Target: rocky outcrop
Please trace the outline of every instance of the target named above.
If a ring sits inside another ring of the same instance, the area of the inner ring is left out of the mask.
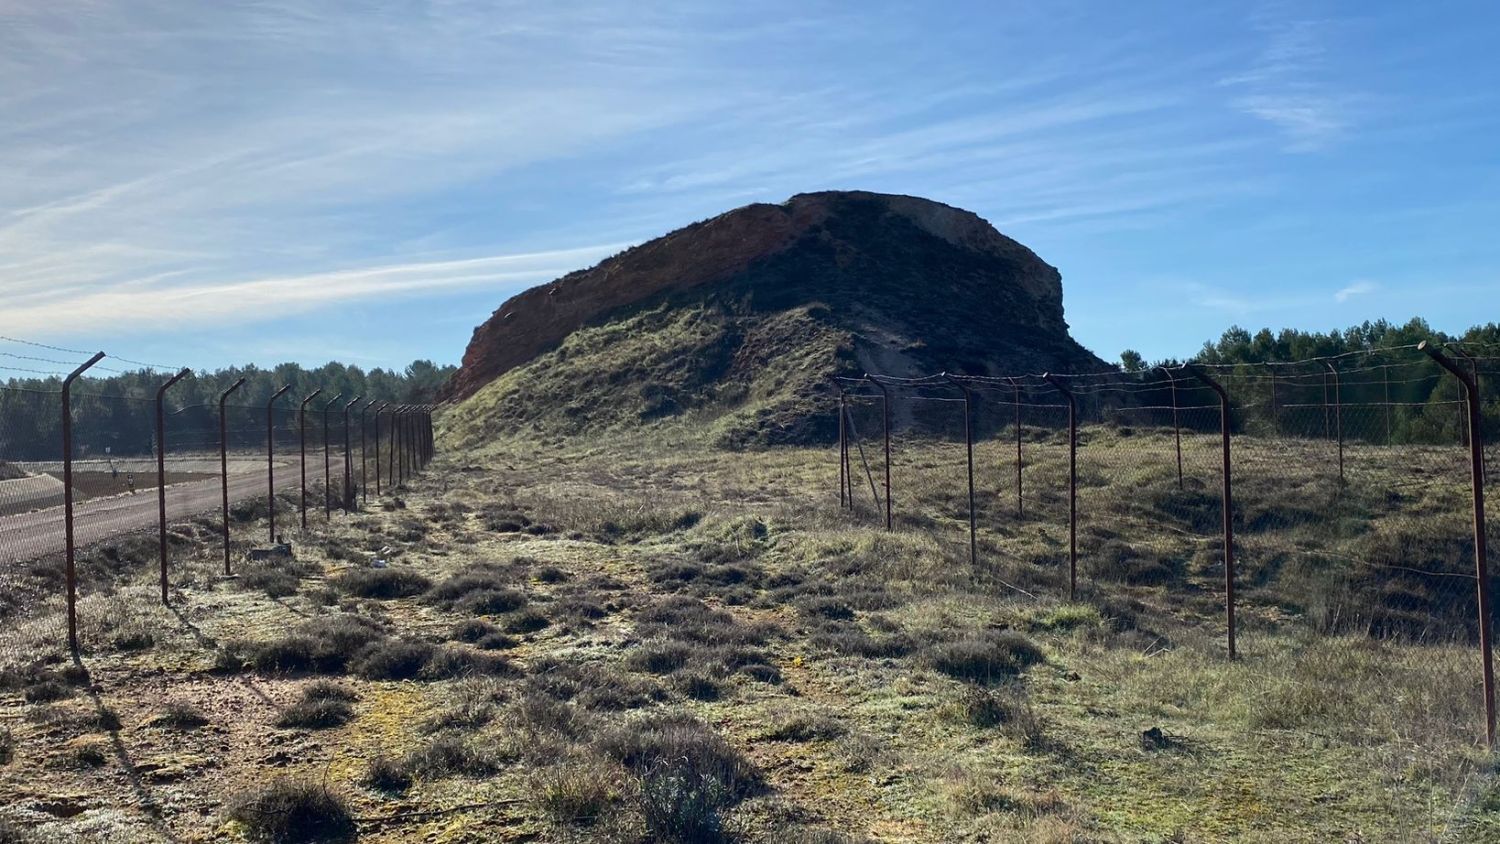
[[[686,227],[511,298],[474,332],[460,369],[447,389],[447,397],[466,397],[509,370],[557,347],[570,333],[630,307],[673,294],[721,288],[770,303],[800,304],[812,301],[847,305],[850,319],[886,323],[878,311],[890,305],[896,317],[931,317],[940,322],[992,320],[990,327],[1025,326],[1028,334],[1066,336],[1060,274],[1023,245],[1001,234],[975,213],[921,198],[863,192],[800,193],[781,205],[753,204]],[[892,333],[930,345],[942,339],[923,335],[919,324]]]

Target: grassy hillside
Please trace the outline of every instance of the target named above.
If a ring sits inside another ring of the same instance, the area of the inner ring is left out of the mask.
[[[664,420],[636,433],[546,441],[506,437],[433,470],[386,507],[299,536],[297,563],[245,569],[235,582],[216,578],[214,552],[178,530],[175,610],[154,604],[149,541],[112,551],[119,581],[84,602],[86,652],[77,666],[60,657],[57,603],[3,635],[6,818],[43,825],[42,835],[114,841],[237,840],[272,830],[290,807],[368,841],[1330,841],[1485,841],[1500,833],[1490,759],[1475,746],[1480,726],[1474,649],[1461,625],[1381,638],[1322,606],[1380,608],[1379,595],[1324,590],[1309,573],[1357,585],[1379,538],[1401,548],[1448,533],[1433,522],[1459,486],[1426,454],[1402,452],[1427,472],[1409,497],[1359,497],[1371,529],[1324,531],[1296,511],[1328,505],[1323,455],[1238,444],[1246,465],[1275,460],[1282,484],[1243,485],[1248,550],[1241,661],[1225,660],[1211,529],[1190,517],[1211,494],[1211,442],[1190,437],[1186,488],[1178,490],[1167,436],[1147,431],[1091,432],[1084,482],[1085,588],[1076,603],[1063,598],[1066,529],[1057,518],[1067,451],[1044,432],[1028,438],[1028,518],[1013,520],[1004,472],[981,472],[981,566],[968,564],[961,450],[950,443],[906,444],[898,454],[898,531],[882,531],[864,501],[853,515],[837,508],[831,449],[786,448],[733,454],[713,447],[714,432]],[[989,442],[980,465],[1003,466],[1002,443]]]
[[[625,431],[684,414],[709,421],[717,443],[733,447],[773,444],[829,435],[833,423],[822,412],[829,378],[839,371],[855,371],[852,336],[829,322],[827,309],[816,304],[773,313],[752,313],[709,299],[688,303],[662,303],[571,334],[559,348],[501,376],[450,413],[449,432],[455,447],[471,448],[519,431],[554,436]]]

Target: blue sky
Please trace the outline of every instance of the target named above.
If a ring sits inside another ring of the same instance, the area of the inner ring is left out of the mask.
[[[1233,323],[1328,330],[1368,319],[1422,315],[1447,331],[1500,318],[1500,109],[1499,8],[1492,3],[1298,2],[673,3],[303,2],[7,0],[0,20],[0,334],[194,367],[336,359],[371,367],[424,358],[456,363],[474,327],[510,295],[670,229],[752,201],[778,202],[799,191],[852,188],[921,195],[973,210],[1062,270],[1067,317],[1078,340],[1110,360],[1130,346],[1153,358],[1186,355]]]

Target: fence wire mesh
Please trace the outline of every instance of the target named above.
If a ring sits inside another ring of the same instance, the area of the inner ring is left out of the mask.
[[[977,575],[1032,597],[1067,598],[1076,551],[1077,598],[1129,615],[1131,606],[1149,605],[1193,629],[1217,630],[1233,655],[1233,635],[1253,641],[1292,625],[1309,635],[1397,641],[1434,649],[1459,666],[1458,653],[1478,653],[1481,633],[1469,414],[1464,383],[1425,352],[1412,347],[1285,364],[1216,365],[1085,376],[956,377],[840,379],[837,400],[843,408],[842,498],[861,518],[883,519],[887,464],[894,530],[930,530],[972,557]],[[1410,688],[1453,734],[1484,735],[1487,723],[1480,653],[1454,683],[1459,689]],[[1483,483],[1500,453],[1500,402],[1495,359],[1449,347],[1446,354],[1478,383]],[[1493,495],[1484,504],[1489,564],[1500,532]],[[1233,498],[1229,522],[1233,555],[1225,553],[1225,442]],[[1412,736],[1403,724],[1370,724],[1347,729],[1394,732],[1418,745],[1433,736]],[[1069,402],[1076,408],[1076,480],[1070,485]],[[1411,665],[1382,668],[1392,684],[1417,683]],[[890,430],[890,464],[883,455],[887,416]],[[1214,385],[1228,396],[1227,412]]]

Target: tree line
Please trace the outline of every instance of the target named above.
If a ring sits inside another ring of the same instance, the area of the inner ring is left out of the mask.
[[[1455,443],[1467,437],[1460,383],[1410,346],[1425,340],[1437,344],[1459,342],[1478,358],[1500,356],[1500,323],[1475,326],[1457,336],[1433,329],[1424,319],[1414,318],[1403,324],[1379,320],[1325,333],[1293,329],[1249,331],[1239,326],[1230,327],[1217,341],[1209,341],[1189,362],[1212,365],[1215,376],[1231,396],[1234,428],[1247,433],[1312,437],[1335,436],[1341,423],[1345,439],[1382,443]],[[1500,368],[1493,360],[1472,364],[1455,354],[1448,354],[1462,365],[1478,367],[1484,435],[1488,443],[1500,436]],[[1149,366],[1140,354],[1128,349],[1121,356],[1121,369],[1144,380],[1160,378],[1154,367],[1179,365],[1179,360],[1163,360]],[[1171,402],[1169,395],[1145,395],[1142,400]],[[1331,359],[1332,368],[1317,359]],[[1197,385],[1183,384],[1183,388],[1197,390]]]
[[[168,389],[165,402],[168,453],[217,449],[219,433],[218,401],[221,393],[242,377],[246,382],[229,397],[227,440],[233,449],[265,445],[265,406],[270,396],[286,384],[292,386],[277,415],[277,427],[290,430],[291,415],[301,398],[320,388],[323,392],[311,408],[320,411],[327,400],[342,394],[338,408],[356,396],[399,404],[431,403],[456,368],[418,359],[403,369],[370,369],[334,362],[310,369],[288,362],[266,369],[250,365],[194,373]],[[149,455],[155,448],[155,395],[168,374],[150,369],[76,381],[72,393],[73,437],[77,457]],[[0,461],[59,459],[61,451],[60,377],[12,378],[0,384]],[[309,424],[309,432],[321,444],[321,424]]]

